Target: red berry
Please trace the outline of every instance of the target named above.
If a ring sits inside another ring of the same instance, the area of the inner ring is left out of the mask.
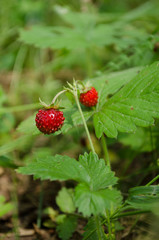
[[[37,128],[43,133],[46,134],[50,134],[55,132],[59,130],[62,126],[64,122],[65,118],[63,116],[63,112],[52,108],[48,109],[41,110],[41,108],[36,115],[36,117],[35,119]]]
[[[94,87],[91,87],[91,89],[84,93],[81,93],[80,95],[80,99],[79,99],[82,104],[88,107],[92,107],[96,105],[98,100],[98,93]]]

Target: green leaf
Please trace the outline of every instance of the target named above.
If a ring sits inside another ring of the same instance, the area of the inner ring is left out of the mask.
[[[87,79],[86,81],[90,82],[92,86],[93,86],[98,90],[99,96],[98,102],[97,109],[100,109],[104,104],[107,100],[107,96],[110,94],[114,94],[116,92],[124,85],[128,82],[135,76],[136,76],[141,67],[138,67],[130,69],[121,71],[113,73],[107,74],[102,75],[102,76],[91,79]],[[71,129],[75,126],[78,126],[83,124],[81,117],[77,109],[77,108],[70,106],[72,107],[63,110],[65,118],[65,123],[61,130],[62,133],[65,134]],[[86,121],[87,121],[94,115],[95,111],[91,110],[92,111],[83,109],[83,113]],[[99,137],[102,134],[103,130],[102,124],[101,123],[101,129],[100,126],[98,128],[98,132]],[[99,119],[98,114],[95,114],[94,121],[98,123]],[[117,134],[117,131],[115,127],[114,128],[114,134],[118,135]],[[108,119],[110,123],[111,125],[111,121]],[[100,132],[100,128],[101,130],[101,134]]]
[[[116,204],[117,201],[121,200],[121,197],[120,192],[114,189],[110,190],[111,189],[101,189],[94,191],[90,187],[83,183],[84,184],[78,184],[76,188],[75,189],[75,203],[77,208],[78,206],[78,211],[82,213],[85,216],[91,216],[91,214],[95,215],[102,214],[104,215],[105,211],[105,209],[110,209],[112,203],[115,204]]]
[[[108,99],[107,100],[108,95],[116,93],[117,91],[127,83],[134,77],[135,77],[142,68],[143,67],[134,67],[136,68],[132,68],[116,72],[110,73],[106,73],[101,75],[101,76],[86,80],[90,82],[91,82],[92,86],[93,86],[97,89],[99,97],[98,100],[98,104],[97,108],[100,109],[105,103]]]
[[[91,24],[95,24],[96,21],[98,17],[97,14],[93,13],[92,15],[92,13],[78,12],[74,12],[69,9],[66,9],[65,7],[65,13],[60,14],[60,13],[56,7],[54,7],[55,11],[57,11],[57,12],[63,20],[72,25],[79,28],[80,27],[84,28],[82,27],[89,26]]]
[[[155,63],[141,71],[137,76],[128,83],[119,91],[103,105],[99,112],[94,115],[94,122],[95,130],[97,137],[101,137],[102,133],[105,133],[108,137],[112,137],[117,138],[117,131],[124,132],[133,132],[136,130],[136,126],[146,127],[154,124],[154,118],[159,118],[159,107],[158,103],[159,99],[159,68],[158,63]]]
[[[93,190],[97,190],[106,188],[115,184],[116,184],[118,178],[114,177],[114,172],[111,171],[109,167],[105,165],[105,163],[104,159],[99,159],[97,154],[90,152],[89,154],[87,153],[83,154],[85,155],[80,155],[79,160],[81,171],[83,167],[87,173],[86,177],[84,182]]]
[[[59,239],[65,240],[69,240],[71,237],[73,233],[76,229],[77,225],[77,217],[73,216],[64,216],[66,217],[62,219],[64,220],[60,223],[58,225],[56,229],[57,229],[58,235],[61,238]]]
[[[129,191],[129,199],[128,197],[127,203],[130,204],[133,208],[138,209],[147,210],[152,211],[156,204],[158,204],[159,200],[159,186],[157,185],[151,185],[149,186],[144,186],[132,188]]]
[[[65,119],[65,122],[62,128],[61,127],[61,131],[64,135],[65,134],[71,129],[80,125],[83,125],[83,122],[80,114],[78,110],[77,109],[77,108],[70,106],[72,107],[66,107],[68,108],[63,110]],[[84,116],[86,121],[88,121],[94,113],[94,111],[85,111],[84,109],[83,114]]]
[[[79,212],[83,212],[84,216],[89,216],[93,214],[103,213],[105,208],[109,209],[112,203],[115,205],[119,203],[117,200],[121,201],[121,197],[120,193],[116,190],[113,189],[111,190],[107,188],[116,184],[117,180],[113,173],[108,166],[105,166],[105,162],[103,159],[99,159],[97,155],[91,152],[89,154],[85,153],[84,155],[79,157],[79,162],[67,156],[57,155],[53,157],[49,156],[44,159],[39,157],[35,162],[30,163],[25,167],[20,167],[18,170],[19,173],[33,175],[37,178],[53,180],[62,180],[60,181],[69,180],[74,180],[80,183],[76,188],[75,195],[75,205],[79,208]]]
[[[35,162],[29,163],[26,167],[21,167],[17,170],[19,173],[31,175],[35,175],[36,178],[55,180],[62,180],[60,181],[69,180],[74,180],[78,182],[82,182],[87,184],[89,187],[90,183],[93,189],[101,188],[100,189],[113,185],[117,182],[116,176],[115,178],[113,173],[107,165],[106,167],[103,159],[99,159],[97,155],[91,152],[89,154],[85,153],[83,157],[82,154],[79,158],[79,162],[74,159],[67,156],[57,155],[53,156],[48,156],[45,158],[38,158]]]
[[[54,46],[54,42],[57,36],[57,34],[56,34],[52,31],[52,27],[40,26],[36,26],[34,27],[33,27],[29,30],[20,30],[20,40],[28,44],[32,44],[36,46],[36,47],[45,48],[49,48]]]
[[[97,240],[99,239],[98,236],[96,225],[95,217],[91,217],[93,218],[90,218],[87,224],[84,229],[85,231],[83,235],[83,239],[81,240]],[[106,236],[105,236],[103,231],[102,226],[98,226],[101,228],[101,231],[100,231],[102,235],[102,240],[106,240]]]
[[[61,211],[65,212],[66,213],[73,213],[75,211],[75,207],[73,198],[74,196],[73,197],[74,192],[73,194],[73,189],[67,189],[64,187],[58,192],[58,196],[56,198],[56,202],[59,207],[60,207]]]
[[[45,158],[39,158],[34,162],[27,165],[29,166],[19,168],[17,172],[24,174],[33,175],[37,178],[41,178],[42,180],[46,179],[55,180],[62,180],[60,181],[69,180],[84,181],[85,177],[87,173],[86,173],[85,169],[80,169],[79,164],[76,160],[67,156],[57,155],[53,156],[55,157],[49,156]]]
[[[112,42],[115,42],[115,34],[116,28],[106,24],[94,25],[92,28],[92,22],[88,27],[87,21],[83,21],[86,23],[84,27],[81,28],[81,26],[77,25],[73,28],[63,26],[53,27],[39,26],[35,26],[28,30],[20,30],[20,40],[28,44],[32,44],[37,47],[44,48],[60,49],[65,48],[69,50],[78,49],[82,49],[89,48],[95,46],[102,46],[112,44]],[[74,14],[80,15],[80,13],[76,13]],[[80,18],[83,15],[81,14]]]
[[[88,46],[88,42],[87,42],[82,34],[82,32],[77,29],[72,30],[72,28],[57,26],[59,27],[49,27],[35,26],[37,27],[32,27],[32,29],[25,31],[27,30],[21,30],[20,33],[20,40],[28,44],[32,44],[37,47],[42,48],[63,49],[61,48],[72,49],[80,48],[80,47],[84,48]]]

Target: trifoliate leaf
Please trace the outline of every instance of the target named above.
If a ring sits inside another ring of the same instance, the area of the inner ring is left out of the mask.
[[[154,118],[159,118],[159,83],[159,67],[158,63],[155,63],[141,71],[137,76],[128,83],[119,91],[103,105],[99,112],[94,115],[94,121],[95,131],[98,138],[100,138],[103,132],[109,137],[117,137],[118,131],[125,132],[134,132],[137,126],[147,127],[154,124]]]
[[[55,180],[74,180],[81,183],[86,183],[88,186],[91,185],[91,188],[95,190],[98,189],[103,189],[106,187],[114,185],[117,181],[117,177],[114,177],[114,174],[107,165],[106,167],[103,159],[99,159],[97,155],[91,152],[89,154],[85,153],[83,157],[82,154],[79,158],[79,162],[74,159],[67,156],[58,155],[52,156],[48,156],[45,158],[40,158],[24,167],[20,167],[17,172],[24,174],[33,175],[37,178]]]
[[[80,183],[76,188],[75,195],[75,204],[78,208],[79,212],[82,212],[85,216],[89,216],[93,214],[103,213],[105,209],[109,209],[112,203],[114,206],[121,201],[121,197],[119,192],[114,189],[108,189],[109,186],[116,184],[117,180],[113,173],[107,165],[106,167],[103,159],[99,159],[95,153],[90,152],[89,154],[85,153],[84,155],[79,157],[79,162],[67,156],[56,155],[55,157],[49,156],[44,159],[43,158],[39,158],[34,162],[28,164],[28,166],[19,168],[17,172],[24,174],[33,175],[37,178],[53,180],[74,180]]]
[[[62,219],[64,220],[60,223],[58,225],[56,229],[57,229],[58,235],[61,238],[59,239],[65,240],[69,240],[71,237],[77,226],[77,217],[73,216],[66,216]]]
[[[73,189],[67,189],[64,187],[58,192],[58,196],[56,198],[56,202],[59,207],[60,207],[61,211],[65,212],[66,213],[72,213],[75,211],[74,198],[73,200],[74,195],[73,197],[74,192],[73,194]]]

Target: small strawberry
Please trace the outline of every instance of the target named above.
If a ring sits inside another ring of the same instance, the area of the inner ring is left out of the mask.
[[[94,87],[90,87],[92,88],[86,92],[81,93],[80,95],[80,99],[79,99],[82,104],[88,107],[92,107],[96,105],[98,100],[98,93]]]
[[[63,112],[53,108],[49,108],[51,109],[40,109],[36,115],[36,117],[35,119],[37,128],[43,133],[46,134],[50,134],[55,132],[61,129],[62,126],[64,122],[65,118],[63,116]]]

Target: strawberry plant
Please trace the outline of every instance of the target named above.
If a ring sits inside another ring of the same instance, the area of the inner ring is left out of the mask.
[[[89,219],[82,239],[115,239],[115,235],[114,222],[122,216],[127,216],[153,210],[159,199],[159,187],[156,185],[151,185],[159,176],[156,177],[146,185],[130,189],[128,198],[123,200],[122,194],[117,184],[118,180],[111,168],[106,141],[106,136],[110,138],[116,138],[119,131],[127,133],[136,131],[137,126],[146,127],[154,125],[154,119],[159,117],[159,108],[158,103],[159,97],[158,93],[159,73],[159,64],[156,62],[151,65],[146,67],[131,80],[124,85],[121,89],[116,89],[114,94],[108,98],[107,82],[103,82],[103,88],[93,88],[85,93],[81,92],[81,82],[73,80],[73,84],[70,83],[60,92],[54,97],[53,102],[64,92],[72,102],[71,106],[63,110],[65,121],[62,127],[60,122],[57,132],[66,134],[75,125],[83,124],[88,138],[91,150],[89,153],[85,152],[84,154],[80,155],[78,160],[62,155],[48,156],[40,158],[24,167],[19,167],[18,172],[24,174],[31,175],[42,180],[48,179],[52,181],[58,180],[63,181],[72,180],[76,182],[76,186],[73,192],[74,205],[79,213],[79,217],[85,217]],[[105,151],[105,159],[100,159],[97,154],[86,122],[92,118],[96,136],[99,140],[101,138],[104,151]],[[58,111],[53,109],[47,110],[48,109],[39,111],[40,117],[42,122],[48,120],[48,126],[52,126],[60,120],[56,118],[50,118],[49,113],[41,114],[50,111]],[[97,104],[85,104],[86,108],[81,108],[80,102],[92,100]],[[61,234],[61,239],[69,239],[62,236]],[[83,100],[85,96],[86,95],[87,100]],[[74,99],[73,103],[70,94]],[[53,126],[53,135],[55,130]],[[93,89],[93,93],[89,92]],[[105,224],[106,228],[102,228]],[[97,95],[99,97],[97,102]],[[46,104],[42,104],[46,107]]]
[[[1,225],[5,224],[2,238],[9,237],[19,240],[27,229],[32,228],[32,234],[31,239],[50,239],[58,237],[63,240],[76,239],[92,240],[105,239],[158,239],[158,226],[155,230],[155,219],[158,215],[159,191],[158,181],[159,127],[159,63],[158,4],[157,0],[147,1],[114,1],[72,1],[45,1],[39,0],[34,3],[30,0],[19,2],[15,0],[6,7],[6,2],[2,1],[0,15],[1,41],[1,56],[0,68],[4,71],[0,76],[2,83],[0,90],[0,144],[0,193],[8,202],[13,202],[15,207],[12,215],[6,214],[13,207],[1,197]],[[14,232],[14,236],[6,236],[5,229]],[[43,101],[38,102],[39,96]]]

